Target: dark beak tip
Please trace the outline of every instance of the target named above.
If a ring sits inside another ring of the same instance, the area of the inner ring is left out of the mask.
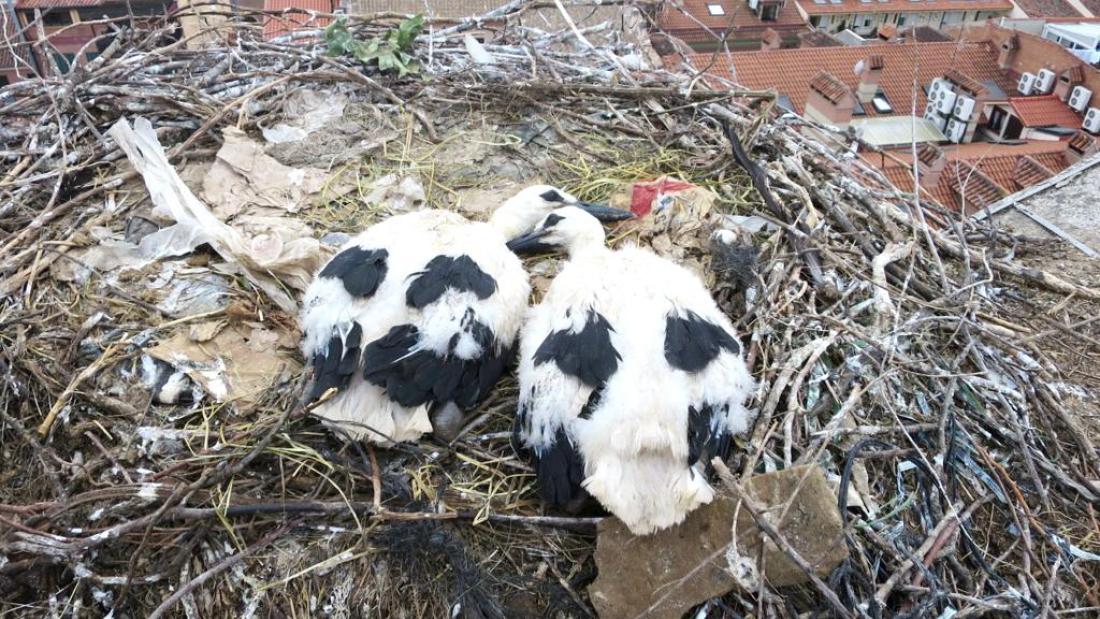
[[[602,222],[614,222],[627,220],[635,217],[631,211],[611,207],[603,204],[585,203],[578,205],[584,210],[595,217]]]

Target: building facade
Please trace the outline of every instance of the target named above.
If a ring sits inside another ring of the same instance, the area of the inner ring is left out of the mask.
[[[797,0],[798,8],[811,26],[829,33],[835,33],[850,30],[861,36],[873,36],[880,27],[888,25],[900,28],[923,25],[938,29],[963,24],[981,22],[990,18],[1009,15],[1015,9],[1011,0]]]

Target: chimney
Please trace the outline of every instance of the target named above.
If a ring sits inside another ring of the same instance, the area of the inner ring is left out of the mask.
[[[1062,72],[1059,76],[1054,89],[1054,93],[1061,101],[1067,101],[1074,87],[1084,82],[1084,72],[1082,66],[1079,64],[1071,67]]]
[[[998,66],[1002,69],[1009,69],[1014,61],[1019,45],[1019,39],[1017,34],[1013,32],[1001,42],[998,58]]]
[[[855,99],[848,87],[833,75],[823,71],[810,80],[810,90],[805,109],[805,115],[813,120],[842,129],[849,125],[855,104]]]
[[[1071,166],[1072,165],[1100,151],[1100,146],[1098,146],[1097,139],[1082,130],[1078,130],[1071,138],[1068,143],[1068,147],[1065,151],[1065,156]]]
[[[777,31],[769,27],[763,33],[761,39],[761,51],[780,49],[782,41],[780,36]]]
[[[862,69],[859,76],[860,80],[856,93],[856,95],[860,102],[867,103],[877,94],[879,87],[879,82],[884,66],[884,60],[882,56],[876,54],[868,57],[862,63]]]
[[[919,180],[920,186],[929,192],[937,187],[947,162],[946,157],[940,149],[929,143],[922,143],[917,152]]]

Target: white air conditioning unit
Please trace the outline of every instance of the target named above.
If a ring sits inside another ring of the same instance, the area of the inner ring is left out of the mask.
[[[1043,69],[1038,72],[1033,90],[1039,94],[1046,94],[1052,91],[1056,76],[1054,72],[1048,69]]]
[[[1085,130],[1091,133],[1100,133],[1100,108],[1090,107],[1086,114],[1082,125]]]
[[[1036,81],[1036,76],[1031,73],[1023,73],[1020,78],[1018,84],[1017,89],[1020,94],[1025,95],[1031,94]]]
[[[956,100],[953,110],[953,116],[965,122],[970,121],[973,115],[975,107],[975,100],[969,97],[960,95]]]
[[[749,0],[748,4],[750,8],[750,9],[755,10],[759,4],[759,0]]]
[[[927,110],[924,115],[925,119],[937,127],[942,132],[946,128],[947,118],[939,114],[934,110]]]
[[[1089,104],[1093,92],[1084,86],[1075,86],[1071,93],[1068,101],[1068,105],[1077,112],[1083,112]]]
[[[962,141],[967,129],[966,123],[953,118],[947,122],[945,131],[944,131],[947,138],[954,143],[958,143]]]
[[[937,102],[936,100],[937,109],[941,114],[949,115],[953,109],[957,98],[957,94],[949,90],[940,90],[937,96]]]
[[[950,82],[942,78],[936,78],[931,83],[929,94],[929,98],[934,97],[936,93],[944,91],[952,91],[953,88]]]

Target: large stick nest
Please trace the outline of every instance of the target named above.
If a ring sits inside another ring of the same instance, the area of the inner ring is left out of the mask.
[[[121,29],[103,54],[69,72],[15,84],[0,91],[0,290],[0,609],[31,615],[274,615],[446,616],[456,606],[468,617],[590,615],[585,587],[594,576],[594,520],[542,513],[529,468],[512,454],[507,438],[515,403],[515,381],[507,378],[478,413],[478,425],[451,446],[430,442],[374,451],[335,436],[294,406],[305,382],[296,353],[287,353],[290,368],[249,401],[162,405],[136,377],[147,349],[206,320],[272,330],[296,340],[295,320],[242,277],[220,274],[223,300],[199,317],[167,309],[151,284],[163,264],[117,275],[88,266],[84,280],[55,277],[55,268],[150,212],[146,189],[105,131],[124,115],[150,118],[175,165],[208,164],[230,126],[254,136],[285,117],[284,104],[301,89],[349,97],[340,131],[389,136],[365,151],[306,153],[311,163],[354,187],[296,215],[316,233],[354,232],[389,212],[363,199],[374,181],[390,173],[420,179],[429,206],[473,212],[484,195],[537,180],[555,182],[589,199],[604,199],[635,181],[673,174],[714,192],[712,211],[614,231],[612,243],[641,242],[701,268],[743,335],[747,358],[760,387],[751,405],[761,412],[751,435],[738,438],[729,467],[742,476],[801,463],[820,463],[836,481],[850,556],[827,583],[856,616],[1038,615],[1098,607],[1100,464],[1096,436],[1097,291],[1033,267],[1061,249],[1026,242],[916,201],[846,154],[844,140],[817,142],[800,133],[805,121],[778,115],[768,94],[705,88],[691,76],[626,68],[645,52],[610,28],[548,34],[531,27],[497,27],[483,46],[496,64],[474,64],[462,36],[483,23],[472,19],[422,34],[414,49],[425,73],[402,79],[326,53],[313,38],[264,42],[255,27],[237,20],[231,46],[186,50],[170,28]],[[738,591],[707,604],[711,617],[835,612],[820,590]],[[773,225],[755,234],[757,270],[731,273],[709,254],[708,234],[728,216],[757,214]],[[352,19],[354,35],[368,39],[394,24],[386,15]],[[221,258],[201,250],[166,264],[207,273]],[[546,285],[556,262],[531,262],[537,284]],[[515,1],[492,16],[517,16],[537,4]],[[741,164],[731,153],[727,125],[745,146]]]

